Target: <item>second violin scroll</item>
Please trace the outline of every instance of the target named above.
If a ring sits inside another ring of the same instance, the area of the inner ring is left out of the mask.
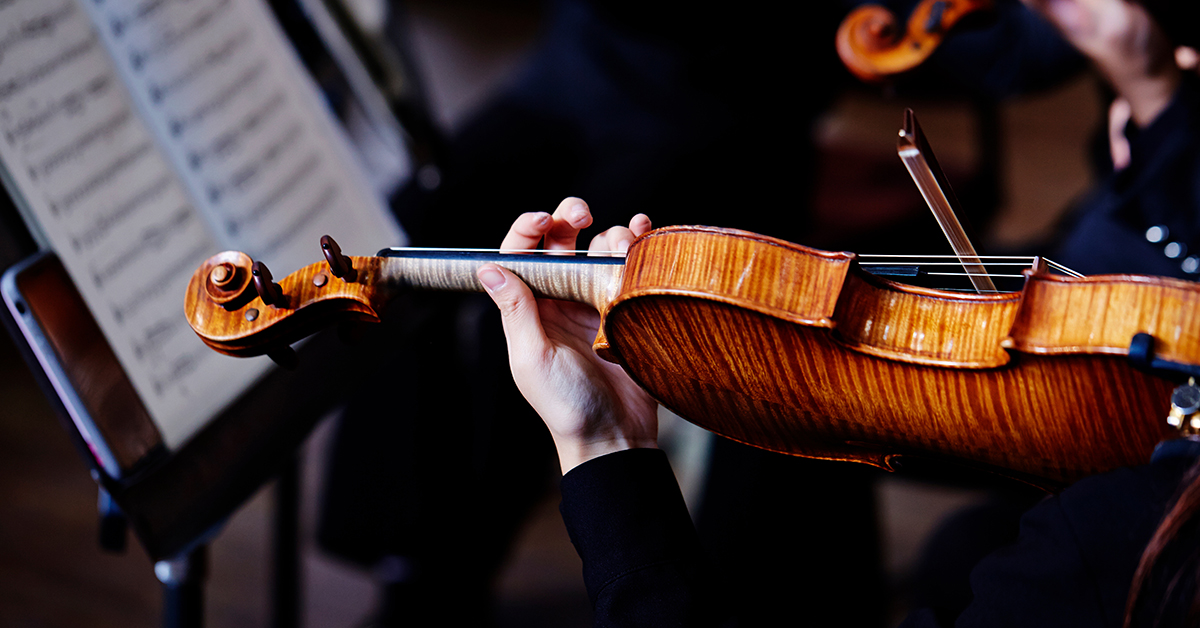
[[[869,4],[858,7],[845,18],[838,29],[836,43],[839,56],[848,69],[862,81],[877,82],[913,69],[929,58],[952,28],[966,17],[992,8],[993,0],[922,0],[903,24],[892,11],[881,5]]]

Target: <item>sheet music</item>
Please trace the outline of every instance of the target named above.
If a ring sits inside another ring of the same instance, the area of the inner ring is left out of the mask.
[[[270,367],[267,359],[233,359],[212,352],[192,333],[182,314],[183,294],[192,272],[209,254],[236,248],[266,262],[279,276],[319,259],[319,236],[330,232],[351,254],[367,254],[402,241],[401,233],[356,167],[332,120],[266,9],[257,0],[0,0],[0,151],[5,181],[72,275],[171,448],[177,447]]]

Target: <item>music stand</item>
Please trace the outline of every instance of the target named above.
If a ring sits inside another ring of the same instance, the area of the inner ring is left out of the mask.
[[[353,386],[354,375],[368,358],[361,350],[348,350],[331,336],[318,336],[301,349],[301,365],[293,372],[277,369],[176,451],[167,452],[114,356],[53,253],[39,252],[6,271],[4,321],[85,459],[103,492],[102,535],[109,549],[119,549],[125,533],[121,521],[127,521],[149,555],[164,586],[164,626],[202,626],[202,586],[206,568],[205,545],[226,518],[273,476],[278,477],[275,537],[275,625],[295,625],[298,598],[296,512],[299,491],[294,454],[320,418]],[[119,461],[116,473],[106,459]]]
[[[101,539],[106,548],[122,549],[128,524],[155,564],[155,572],[164,586],[164,626],[202,626],[207,542],[234,511],[272,477],[277,477],[274,541],[274,625],[296,626],[299,594],[296,513],[300,493],[295,453],[316,424],[354,387],[356,374],[378,357],[368,348],[346,348],[332,335],[317,335],[300,350],[300,366],[293,371],[273,370],[175,450],[169,450],[76,287],[53,252],[40,250],[7,195],[0,194],[0,266],[4,273],[6,307],[0,317],[88,465],[101,490]],[[392,114],[406,135],[416,169],[436,167],[432,159],[440,142],[427,116],[411,66],[406,66],[407,91],[383,90],[383,100],[370,97],[372,85],[359,82],[348,87],[360,100],[384,104],[367,110],[377,125]],[[390,69],[365,57],[361,33],[345,32],[354,45],[347,49],[328,45],[329,23],[318,29],[301,19],[297,0],[270,0],[271,8],[293,41],[305,40],[301,55],[309,66],[334,63],[344,72],[363,62],[373,71],[356,73],[386,84]],[[338,19],[343,32],[350,25]]]

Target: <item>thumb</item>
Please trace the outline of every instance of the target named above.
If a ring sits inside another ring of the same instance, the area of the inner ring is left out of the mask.
[[[536,300],[529,288],[515,275],[506,269],[495,264],[485,264],[476,271],[476,276],[500,311],[510,356],[516,355],[513,349],[531,350],[541,350],[549,343],[542,326]]]

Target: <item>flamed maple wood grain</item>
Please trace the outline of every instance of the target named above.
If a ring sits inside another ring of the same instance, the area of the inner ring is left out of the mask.
[[[1093,473],[1146,462],[1155,444],[1169,435],[1164,421],[1172,384],[1132,369],[1122,358],[1109,356],[1017,356],[1007,367],[991,369],[954,369],[903,363],[847,350],[824,329],[801,326],[718,302],[669,295],[644,298],[613,310],[607,319],[608,333],[633,376],[669,408],[702,427],[732,439],[786,453],[828,459],[861,461],[888,469],[888,455],[918,455],[977,464],[1048,480],[1050,485],[1062,485]]]
[[[658,400],[688,420],[737,441],[796,455],[863,462],[886,468],[895,456],[924,456],[1005,471],[1052,489],[1087,475],[1147,461],[1156,443],[1170,435],[1165,419],[1173,383],[1135,370],[1124,357],[1134,333],[1154,334],[1158,357],[1185,364],[1200,364],[1200,284],[1152,277],[1119,276],[1068,278],[1031,274],[1022,293],[973,295],[908,286],[871,276],[856,265],[854,254],[825,252],[755,234],[709,227],[667,227],[635,240],[623,265],[520,255],[499,261],[527,281],[537,294],[592,304],[602,313],[602,326],[594,347],[602,356],[618,362]],[[198,269],[188,296],[188,320],[211,347],[237,355],[258,353],[341,317],[370,319],[401,288],[480,290],[475,272],[482,260],[353,257],[357,279],[313,281],[328,268],[316,263],[280,281],[289,304],[274,309],[257,298],[229,311],[206,300],[205,268]],[[247,321],[247,308],[260,309],[258,319]]]
[[[1138,330],[1165,336],[1162,356],[1194,364],[1200,356],[1197,285],[1188,282],[1126,277],[1074,279],[1034,276],[1032,292],[992,295],[969,295],[905,286],[871,276],[847,263],[851,258],[725,230],[662,229],[631,248],[620,294],[606,313],[605,330],[627,370],[665,405],[698,425],[736,440],[795,455],[864,462],[887,468],[890,455],[917,455],[967,462],[1044,480],[1046,486],[1061,486],[1089,474],[1146,462],[1156,443],[1170,435],[1165,420],[1173,383],[1137,371],[1121,356]],[[682,264],[690,255],[705,262]]]

